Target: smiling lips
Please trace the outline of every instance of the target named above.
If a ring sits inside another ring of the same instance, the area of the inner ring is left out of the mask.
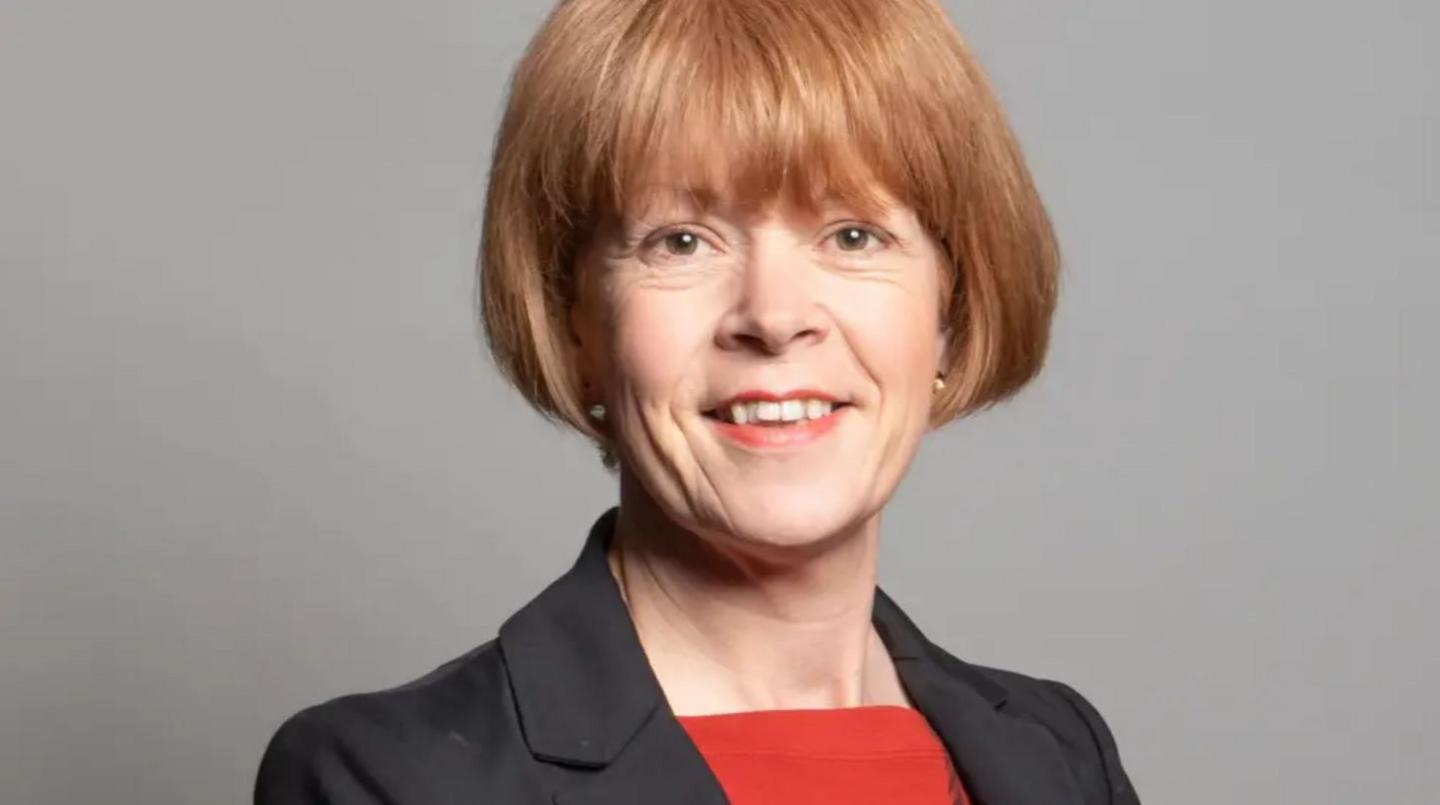
[[[807,389],[801,389],[780,394],[758,390],[742,392],[705,413],[706,417],[723,436],[745,445],[757,447],[796,446],[816,440],[833,429],[842,413],[850,404],[836,399],[828,393]]]

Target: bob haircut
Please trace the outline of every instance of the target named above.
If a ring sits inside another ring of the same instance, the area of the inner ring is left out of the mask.
[[[576,260],[602,226],[629,210],[646,182],[656,181],[753,205],[775,199],[811,206],[829,194],[865,213],[878,204],[877,188],[912,208],[946,255],[940,307],[950,362],[930,415],[934,427],[1006,398],[1030,380],[1042,366],[1055,302],[1059,256],[1052,227],[1012,133],[982,70],[935,0],[561,0],[535,36],[512,76],[508,102],[494,145],[479,259],[479,305],[488,344],[501,372],[545,418],[566,423],[598,442],[613,469],[606,433],[586,413],[568,313],[577,296]]]

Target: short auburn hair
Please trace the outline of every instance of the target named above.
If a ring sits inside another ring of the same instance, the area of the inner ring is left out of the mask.
[[[493,148],[478,266],[480,312],[490,349],[502,374],[547,418],[565,422],[605,446],[606,438],[587,415],[568,317],[577,289],[576,260],[605,221],[624,214],[644,183],[655,180],[754,202],[780,197],[811,204],[823,192],[868,210],[879,188],[912,208],[945,254],[946,274],[940,304],[951,364],[930,416],[934,427],[1010,396],[1034,376],[1042,366],[1055,302],[1059,256],[1053,230],[1011,130],[979,64],[935,0],[561,0],[535,36],[513,74],[507,105]]]

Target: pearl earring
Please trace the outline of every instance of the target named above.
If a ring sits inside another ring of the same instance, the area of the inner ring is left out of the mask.
[[[589,409],[589,414],[593,419],[600,420],[604,420],[606,414],[606,410],[604,404],[596,404]]]
[[[937,374],[933,384],[935,392],[941,390],[945,387],[945,382],[942,376]]]

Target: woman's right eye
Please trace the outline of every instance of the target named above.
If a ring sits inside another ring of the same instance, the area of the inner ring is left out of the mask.
[[[687,231],[671,232],[663,237],[663,243],[668,251],[677,255],[689,255],[695,252],[699,244],[699,239],[694,233]]]
[[[664,259],[689,257],[695,255],[703,245],[703,239],[695,232],[685,229],[674,229],[656,235],[647,240],[643,250],[647,255]]]

